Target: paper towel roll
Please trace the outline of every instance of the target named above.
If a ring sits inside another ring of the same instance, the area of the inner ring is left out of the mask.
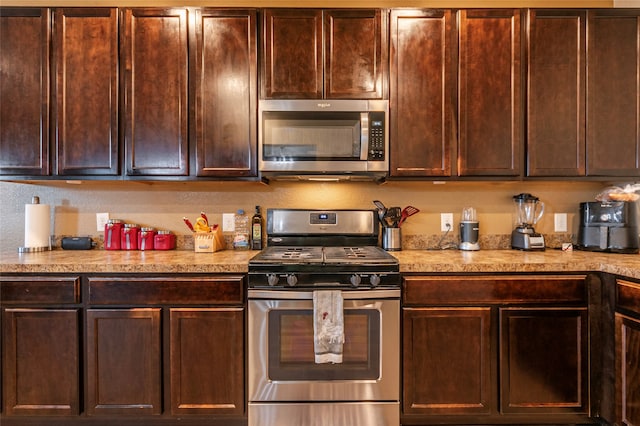
[[[49,247],[50,243],[51,226],[50,211],[50,206],[46,204],[25,204],[25,247],[30,248],[36,248]]]

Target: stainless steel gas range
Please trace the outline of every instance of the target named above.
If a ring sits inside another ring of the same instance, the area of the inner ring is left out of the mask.
[[[267,211],[267,247],[249,262],[248,318],[249,388],[249,426],[358,426],[399,426],[400,280],[398,261],[378,246],[379,224],[376,212],[372,210],[309,210],[276,209]],[[323,340],[331,333],[331,344],[323,347]],[[323,322],[331,318],[330,326]]]

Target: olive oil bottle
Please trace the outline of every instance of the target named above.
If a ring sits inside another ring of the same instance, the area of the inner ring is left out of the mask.
[[[260,210],[260,206],[255,206],[255,213],[252,218],[252,223],[251,227],[252,231],[251,236],[251,249],[256,250],[262,250],[262,219]]]

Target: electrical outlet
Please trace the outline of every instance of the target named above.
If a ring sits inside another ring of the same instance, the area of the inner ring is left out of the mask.
[[[453,213],[441,213],[441,230],[442,232],[451,231],[453,230]]]
[[[103,231],[105,230],[105,226],[108,222],[109,218],[109,213],[96,213],[97,231]]]
[[[567,214],[565,213],[555,213],[554,216],[554,232],[567,232]]]
[[[222,228],[223,232],[234,232],[235,230],[235,214],[233,213],[223,213],[223,219]]]

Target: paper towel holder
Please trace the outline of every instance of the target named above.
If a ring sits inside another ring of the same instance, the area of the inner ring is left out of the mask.
[[[28,253],[48,251],[52,250],[52,246],[51,235],[48,235],[48,245],[45,246],[29,247],[26,246],[26,240],[25,242],[25,246],[18,247],[18,253]],[[31,204],[40,204],[40,198],[37,196],[33,196]],[[29,225],[25,221],[25,228]]]

